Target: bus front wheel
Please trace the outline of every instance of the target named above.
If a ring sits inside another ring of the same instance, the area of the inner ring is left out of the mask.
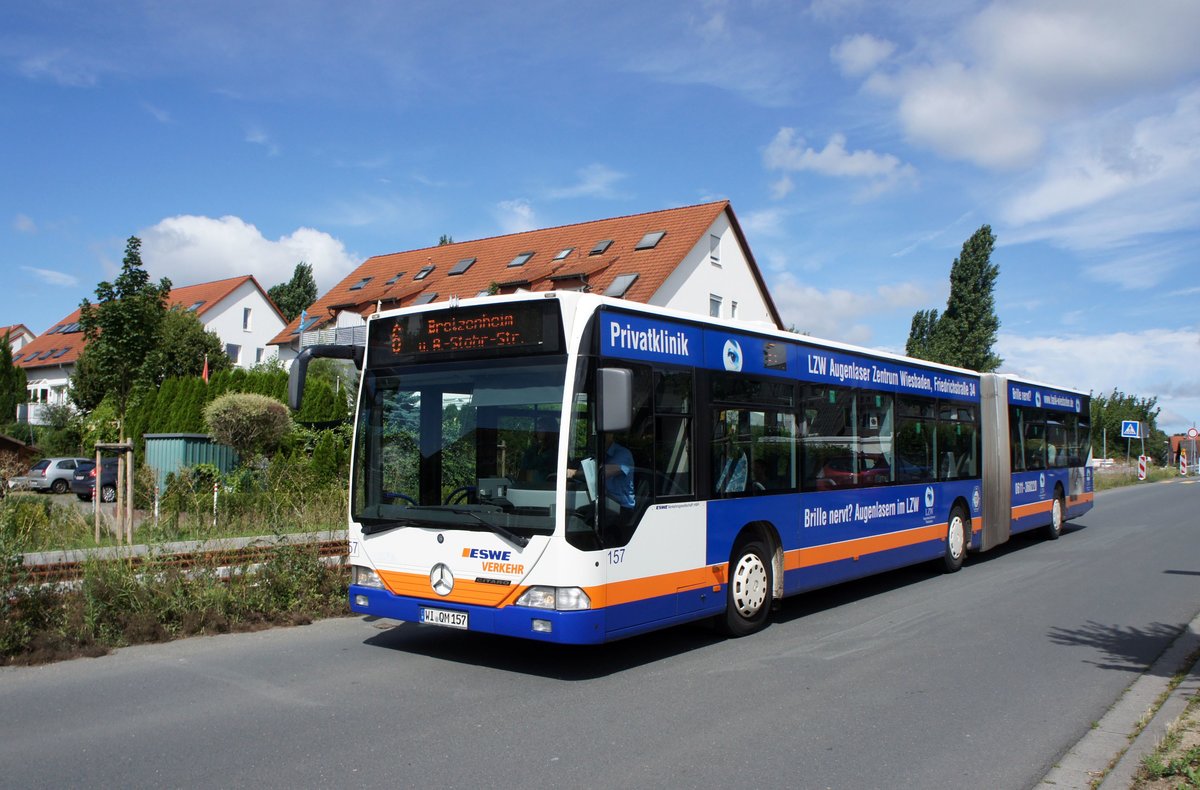
[[[767,624],[773,599],[773,570],[769,551],[761,541],[751,540],[738,545],[731,557],[727,587],[727,609],[719,623],[726,634],[736,637],[747,635],[762,629]]]
[[[955,506],[951,511],[948,523],[946,545],[943,560],[944,570],[948,573],[956,572],[962,567],[966,554],[966,547],[970,529],[969,518],[961,506]]]
[[[1045,531],[1047,538],[1051,540],[1056,540],[1061,536],[1064,527],[1066,510],[1063,497],[1061,490],[1057,490],[1052,504],[1051,519],[1051,523],[1046,526]]]

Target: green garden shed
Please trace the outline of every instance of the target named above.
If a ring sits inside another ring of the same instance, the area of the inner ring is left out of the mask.
[[[217,467],[223,475],[237,466],[237,455],[233,448],[216,442],[207,434],[183,433],[145,434],[145,462],[155,473],[156,485],[164,490],[167,475],[185,467],[191,467],[200,464],[210,464]]]

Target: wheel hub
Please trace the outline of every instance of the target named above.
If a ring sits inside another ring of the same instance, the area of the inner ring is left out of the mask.
[[[731,582],[733,603],[739,614],[746,618],[751,618],[759,612],[764,604],[767,596],[768,574],[765,565],[757,555],[750,553],[741,557],[736,565]]]

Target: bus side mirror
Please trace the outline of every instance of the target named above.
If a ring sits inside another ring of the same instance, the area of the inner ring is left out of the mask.
[[[628,430],[632,423],[632,371],[620,368],[601,368],[597,371],[600,410],[598,414],[597,429],[602,432],[619,432]]]
[[[364,358],[364,348],[360,346],[338,345],[315,345],[304,348],[293,361],[289,371],[288,390],[288,404],[291,410],[299,411],[302,401],[308,365],[312,358],[329,358],[349,360],[353,361],[357,369],[362,370]]]

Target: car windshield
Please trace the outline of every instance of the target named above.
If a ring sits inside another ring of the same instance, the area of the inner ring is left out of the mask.
[[[499,360],[469,363],[427,364],[371,370],[364,374],[355,451],[352,516],[368,533],[408,526],[425,526],[495,532],[516,543],[532,535],[553,533],[559,423],[564,388],[565,364],[560,356],[537,361]]]

